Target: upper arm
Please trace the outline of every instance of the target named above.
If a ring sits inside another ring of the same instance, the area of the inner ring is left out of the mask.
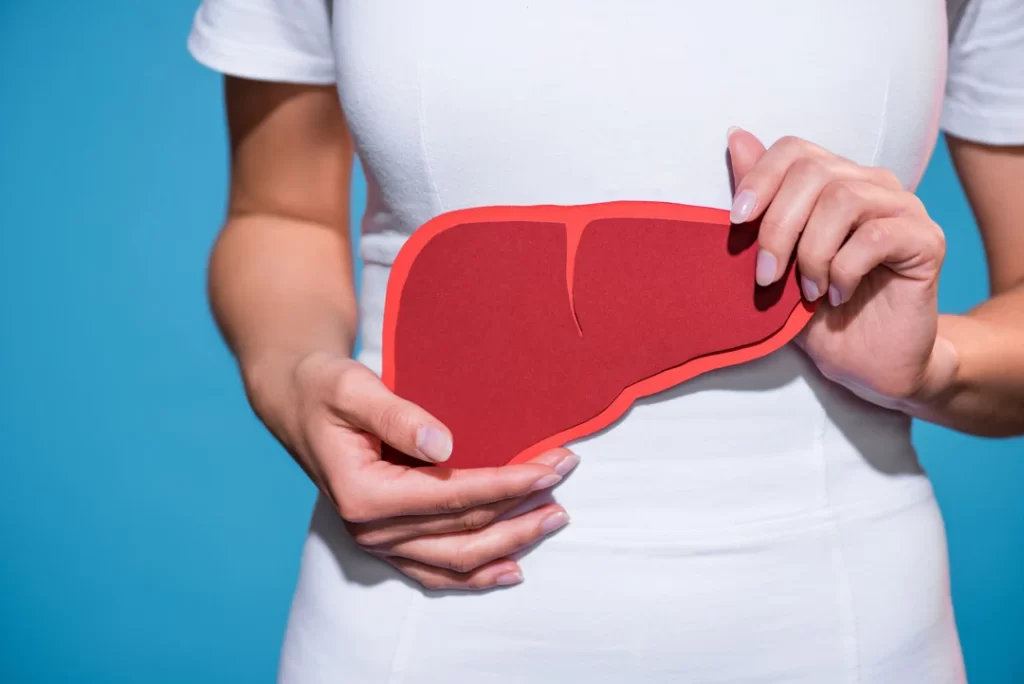
[[[1024,282],[1024,146],[996,146],[969,142],[951,136],[948,141],[951,156],[980,229],[988,261],[991,292],[996,295]]]
[[[353,146],[335,90],[332,86],[316,86],[248,80],[229,76],[225,80],[225,98],[231,150],[231,187],[229,209],[231,215],[268,214],[331,226],[347,225]]]
[[[346,225],[353,147],[335,87],[335,73],[330,24],[330,0],[204,0],[197,10],[188,42],[189,50],[198,61],[225,75],[225,100],[231,148],[231,188],[229,210],[232,215],[261,213],[332,226]]]
[[[981,231],[988,259],[992,293],[998,293],[1024,281],[1024,3],[1019,0],[961,0],[951,18],[948,78],[941,122],[947,136],[951,156]]]

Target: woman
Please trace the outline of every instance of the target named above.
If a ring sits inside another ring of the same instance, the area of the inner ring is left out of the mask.
[[[860,0],[725,0],[720,2],[293,0],[204,0],[189,43],[196,59],[224,74],[233,166],[229,214],[211,259],[210,294],[217,319],[238,359],[254,409],[320,488],[278,675],[282,682],[757,682],[941,684],[965,681],[951,606],[943,522],[910,442],[911,415],[986,436],[1024,433],[1024,192],[1024,71],[1024,6],[1015,0]],[[823,302],[799,341],[759,361],[716,372],[640,402],[611,428],[523,465],[487,470],[402,469],[379,460],[380,439],[417,458],[443,463],[453,444],[444,424],[389,392],[379,381],[382,305],[390,264],[409,233],[439,213],[472,206],[592,203],[619,199],[664,201],[731,209],[734,223],[762,220],[756,281],[769,285],[795,252],[806,298]],[[945,248],[942,233],[913,194],[935,142],[940,118],[990,256],[992,299],[965,316],[937,315],[935,291]],[[360,245],[365,268],[357,307],[348,238],[349,182],[354,151],[364,165],[369,191]],[[361,353],[351,360],[359,318]]]

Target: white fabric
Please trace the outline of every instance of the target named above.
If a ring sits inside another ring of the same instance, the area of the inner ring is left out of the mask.
[[[961,138],[989,144],[1024,144],[1024,3],[1020,0],[952,0],[957,6],[950,11],[951,43],[947,86],[942,117],[942,127],[948,132]]]
[[[950,600],[944,528],[927,478],[916,461],[907,418],[868,405],[824,380],[800,351],[790,347],[758,362],[716,372],[641,402],[611,428],[574,445],[583,462],[553,493],[573,517],[570,525],[523,556],[524,584],[483,594],[427,593],[356,549],[327,503],[317,502],[281,660],[281,683],[344,682],[375,684],[620,682],[958,684],[965,679]],[[1024,49],[1020,6],[1009,0],[952,1],[953,47],[947,54],[947,15],[942,4],[920,0],[722,0],[715,2],[592,0],[432,0],[336,0],[329,11],[327,0],[204,0],[189,45],[199,62],[241,76],[314,83],[336,82],[367,178],[370,196],[363,224],[362,361],[379,371],[382,304],[390,263],[408,235],[427,220],[450,209],[497,204],[570,204],[625,199],[661,200],[726,208],[731,200],[724,137],[729,125],[745,126],[769,143],[784,135],[802,136],[859,162],[888,166],[912,189],[930,157],[941,117],[956,135],[994,142],[1024,141]]]
[[[332,53],[328,4],[323,0],[216,0],[202,3],[195,16],[188,42],[190,52],[202,63],[216,70],[241,77],[273,81],[329,84],[335,81],[335,61]]]

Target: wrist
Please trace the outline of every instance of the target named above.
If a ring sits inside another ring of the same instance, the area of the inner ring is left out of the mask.
[[[941,325],[927,362],[920,386],[907,400],[909,413],[922,418],[927,418],[941,412],[943,408],[957,392],[962,383],[961,372],[961,354],[952,338],[945,334]]]
[[[247,391],[272,392],[282,383],[291,383],[296,367],[304,361],[327,360],[351,357],[351,344],[333,343],[308,346],[282,345],[239,351],[236,356],[240,372]]]
[[[922,371],[919,379],[911,390],[895,394],[887,393],[856,378],[840,374],[827,374],[828,377],[865,401],[887,409],[904,413],[919,418],[930,419],[956,395],[960,382],[959,376],[960,360],[958,350],[948,338],[939,333],[933,343],[932,349]]]
[[[239,356],[238,364],[246,396],[253,411],[268,429],[282,442],[287,442],[292,431],[290,427],[294,422],[288,415],[290,406],[296,406],[294,384],[295,369],[301,357],[297,354],[283,351],[275,353],[266,353],[255,356]]]

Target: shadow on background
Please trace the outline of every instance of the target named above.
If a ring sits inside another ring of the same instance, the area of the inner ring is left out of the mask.
[[[250,414],[231,362],[212,325],[204,300],[204,262],[222,214],[226,180],[225,145],[218,77],[191,62],[183,46],[195,5],[193,0],[83,2],[10,0],[0,4],[0,457],[0,682],[271,682],[314,490]],[[972,684],[1006,684],[1024,680],[1024,523],[1024,440],[986,441],[919,424],[914,437],[937,488],[948,526],[957,614]],[[942,309],[961,312],[987,295],[981,243],[941,145],[919,192],[948,234],[949,255],[942,285]],[[357,179],[355,217],[361,213],[364,188]]]

